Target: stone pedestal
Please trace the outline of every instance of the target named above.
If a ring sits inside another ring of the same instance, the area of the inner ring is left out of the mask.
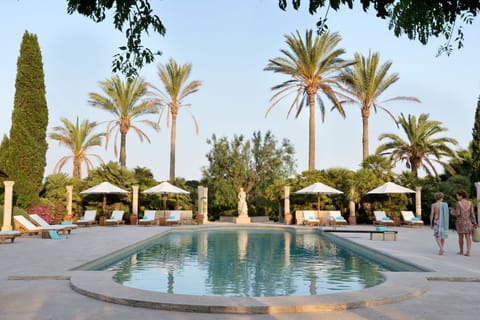
[[[287,225],[286,221],[286,217],[290,215],[290,220],[291,218],[290,205],[290,197],[289,199],[290,191],[290,186],[285,186],[284,189],[284,215],[279,217],[280,222],[285,222]],[[288,223],[291,224],[291,223],[292,222]]]
[[[132,214],[138,216],[138,201],[139,187],[138,185],[134,185],[133,187],[132,185]]]
[[[235,221],[236,224],[247,224],[251,223],[251,221],[250,217],[246,216],[240,216],[236,218]]]
[[[421,191],[422,187],[417,186],[415,189],[416,193],[415,198],[415,206],[416,210],[415,215],[417,218],[421,219],[422,215],[421,195]]]
[[[66,185],[67,195],[67,216],[72,216],[72,210],[73,192],[73,187],[72,185],[68,185],[67,187]]]
[[[3,225],[1,229],[1,231],[12,231],[12,225],[11,223],[13,207],[12,208],[13,194],[13,186],[15,182],[13,181],[4,181],[5,190],[4,197],[4,206]]]
[[[351,214],[348,218],[348,223],[351,225],[355,225],[356,223],[356,216],[352,216]]]
[[[208,223],[208,187],[198,186],[198,202],[197,223],[200,224],[204,224]]]

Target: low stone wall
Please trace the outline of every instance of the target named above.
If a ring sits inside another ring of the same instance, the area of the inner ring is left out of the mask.
[[[270,222],[269,217],[267,216],[249,216],[251,224],[252,223],[266,223]],[[237,216],[220,216],[219,219],[220,222],[233,223],[237,222],[236,221]]]
[[[222,222],[235,223],[236,216],[220,216],[219,218],[219,222]]]
[[[267,223],[271,222],[268,216],[252,216],[254,217],[249,217],[251,218],[251,222],[254,223]]]

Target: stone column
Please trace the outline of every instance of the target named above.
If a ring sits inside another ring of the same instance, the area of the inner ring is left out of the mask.
[[[72,207],[73,191],[73,187],[72,185],[68,185],[67,187],[66,185],[67,195],[67,215],[71,217],[72,215]]]
[[[133,187],[132,185],[132,214],[138,216],[138,203],[139,187],[138,185],[134,185]]]
[[[480,223],[480,182],[475,182],[476,191],[477,205],[477,223]]]
[[[284,186],[284,216],[291,215],[290,208],[290,197],[289,199],[290,193],[290,186]],[[282,218],[281,220],[279,216],[280,221],[284,221],[284,217],[280,217]]]
[[[416,210],[415,214],[417,218],[421,219],[422,215],[421,198],[421,191],[422,187],[418,186],[415,189],[416,193],[415,195],[415,199],[416,207],[415,205]]]
[[[202,198],[202,206],[203,220],[203,224],[209,223],[208,222],[208,187],[203,187],[202,190],[203,193]]]
[[[348,218],[348,223],[352,225],[355,225],[356,223],[356,210],[354,198],[355,191],[353,187],[352,187],[350,191],[350,194],[348,202],[349,204],[349,210],[350,214]]]
[[[198,186],[198,206],[197,219],[197,223],[201,224],[205,224],[208,223],[208,187]]]
[[[1,229],[1,231],[11,231],[12,229],[11,218],[12,220],[12,209],[13,189],[14,181],[4,181],[5,188],[4,201],[4,202],[3,225]]]

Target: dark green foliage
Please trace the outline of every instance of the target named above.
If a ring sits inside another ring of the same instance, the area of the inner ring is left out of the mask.
[[[107,211],[111,211],[116,203],[121,205],[120,210],[124,210],[127,214],[130,213],[132,193],[131,186],[136,185],[137,181],[134,171],[121,166],[115,162],[108,162],[110,163],[100,165],[96,170],[91,170],[88,176],[85,180],[86,184],[82,190],[89,188],[106,181],[130,192],[126,195],[122,194],[109,194],[107,197]],[[83,205],[96,208],[98,212],[102,212],[102,203],[103,195],[91,194],[93,195],[83,195]]]
[[[476,182],[480,182],[480,96],[477,103],[477,109],[476,109],[474,126],[472,132],[472,141],[471,145],[472,149],[471,158],[471,181],[473,185]]]
[[[46,199],[51,203],[54,210],[56,216],[60,216],[60,213],[66,214],[67,202],[67,192],[66,187],[69,185],[73,186],[72,199],[72,213],[75,215],[80,216],[81,211],[81,203],[82,199],[79,192],[83,190],[83,182],[79,179],[74,178],[70,178],[67,174],[63,173],[58,173],[47,176],[44,187],[43,196]],[[60,207],[63,208],[62,212],[58,212]]]
[[[376,16],[380,18],[389,20],[389,29],[392,30],[397,37],[404,34],[410,39],[419,40],[422,44],[426,44],[431,37],[435,37],[444,36],[447,42],[439,48],[439,53],[449,53],[453,50],[451,42],[454,41],[459,49],[463,46],[464,37],[463,32],[463,25],[467,25],[472,24],[474,19],[480,11],[480,1],[476,0],[429,1],[407,0],[359,0],[365,13],[372,7],[376,12]],[[327,14],[329,8],[336,11],[345,6],[352,10],[355,0],[309,0],[309,10],[310,14],[315,14],[319,8],[325,7]],[[327,29],[326,25],[327,17],[319,18],[318,27],[318,32],[322,32]],[[279,6],[282,10],[286,10],[289,0],[279,0]],[[292,5],[295,10],[298,10],[301,4],[301,0],[291,0]]]
[[[14,191],[17,196],[17,206],[25,208],[37,202],[39,193],[42,188],[42,181],[46,164],[46,154],[48,147],[46,139],[46,134],[48,123],[48,112],[45,91],[43,64],[40,49],[36,35],[25,32],[22,40],[19,57],[17,63],[17,76],[15,86],[14,108],[12,115],[12,126],[10,132],[10,139],[6,170],[11,180],[15,181]]]
[[[9,140],[7,136],[5,134],[0,145],[0,170],[3,174],[0,173],[0,178],[3,176],[8,176],[6,172],[8,156],[8,152]]]
[[[95,1],[89,0],[67,0],[69,14],[76,12],[89,18],[98,23],[103,21],[106,17],[108,11],[113,10],[113,22],[116,29],[125,33],[127,44],[118,48],[123,52],[114,55],[115,59],[112,63],[112,73],[121,72],[126,76],[130,78],[138,74],[138,69],[142,68],[144,64],[150,63],[154,61],[155,55],[160,55],[160,52],[152,52],[149,48],[142,46],[142,36],[149,33],[150,29],[159,34],[164,35],[166,30],[162,23],[157,15],[153,14],[149,0],[99,0]]]
[[[275,216],[278,212],[278,199],[270,197],[267,191],[268,187],[276,184],[278,180],[284,180],[293,174],[295,164],[293,147],[288,140],[284,140],[280,145],[271,133],[267,132],[264,136],[259,132],[255,132],[251,140],[247,140],[242,136],[236,136],[230,141],[225,137],[219,139],[214,135],[206,142],[212,146],[211,151],[206,155],[209,163],[208,167],[203,169],[203,178],[202,183],[209,187],[209,206],[208,210],[216,219],[220,215],[226,215],[226,212],[236,216],[237,201],[237,195],[240,187],[243,187],[247,195],[247,201],[250,216],[268,215]]]
[[[145,209],[163,210],[163,196],[154,194],[144,194],[143,191],[158,184],[154,178],[152,173],[149,168],[140,167],[130,170],[121,166],[115,162],[110,162],[107,164],[103,164],[95,170],[91,170],[80,191],[96,185],[105,181],[109,182],[125,190],[129,191],[128,195],[118,194],[111,194],[107,195],[107,212],[113,210],[116,206],[125,211],[125,218],[131,213],[132,205],[132,186],[139,185],[139,206],[138,211],[141,218]],[[196,190],[192,187],[192,181],[190,184],[181,178],[177,178],[173,184],[190,192],[190,195],[169,195],[167,198],[167,209],[192,210],[193,197],[196,196]],[[82,195],[83,209],[97,209],[98,213],[102,211],[102,195]]]

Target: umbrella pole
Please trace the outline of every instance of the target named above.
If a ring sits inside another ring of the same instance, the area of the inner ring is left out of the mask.
[[[321,223],[320,218],[320,193],[317,193],[317,218]],[[320,223],[319,224],[320,226]]]
[[[164,193],[163,196],[163,200],[164,214],[164,218],[166,218],[166,193]]]
[[[392,214],[392,210],[391,199],[391,195],[389,195],[389,204],[390,216]]]
[[[106,215],[106,193],[104,193],[103,196],[103,214]]]

